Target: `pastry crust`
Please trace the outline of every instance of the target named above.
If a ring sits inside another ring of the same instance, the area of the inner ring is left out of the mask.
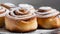
[[[25,10],[27,9],[23,7],[25,6],[22,7],[18,7],[16,8],[6,15],[5,20],[6,29],[11,30],[9,31],[21,32],[26,32],[37,29],[37,28],[38,24],[37,26],[37,21],[35,13],[31,13],[30,9]],[[21,6],[22,6],[22,5],[21,4]],[[16,9],[17,9],[17,10],[16,11]]]
[[[38,16],[37,20],[40,27],[45,28],[56,28],[60,27],[60,21],[58,17],[54,17],[46,18],[39,18]]]
[[[5,8],[1,6],[0,7],[0,27],[2,27],[6,24],[4,24],[5,20],[5,16],[9,11]]]
[[[19,32],[17,31],[21,32],[25,32],[37,29],[37,24],[36,17],[32,18],[29,18],[31,19],[27,21],[21,20],[14,20],[7,17],[5,19],[6,30],[7,29],[11,31],[15,31]]]
[[[4,19],[5,21],[4,17],[0,17],[0,27],[2,27],[5,25],[4,21],[5,23]]]
[[[45,28],[49,28],[47,29],[52,28],[56,28],[60,27],[60,21],[58,16],[59,12],[58,10],[57,12],[57,10],[50,7],[40,7],[38,11],[36,12],[37,16],[37,20],[39,27],[40,29],[40,27]]]

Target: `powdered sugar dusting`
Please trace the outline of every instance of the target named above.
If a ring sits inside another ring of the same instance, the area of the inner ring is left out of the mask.
[[[14,4],[10,3],[4,3],[4,5],[6,5],[12,8],[12,7],[16,7]]]
[[[24,9],[33,13],[34,11],[35,13],[35,10],[33,6],[28,4],[19,4],[19,7]]]
[[[0,12],[4,12],[1,14],[0,13],[0,17],[2,17],[6,15],[9,11],[10,10],[3,8],[5,7],[0,6]]]
[[[36,13],[38,17],[43,18],[54,16],[58,15],[59,14],[59,10],[58,12],[57,10],[50,7],[42,7],[38,9],[45,10],[50,10],[46,12],[39,12],[37,11]]]
[[[45,10],[49,10],[53,8],[49,7],[41,7],[38,9]]]
[[[30,11],[28,11],[29,13],[21,15],[22,13],[21,11],[19,11],[19,8],[22,9],[19,7],[16,8],[10,12],[11,15],[9,15],[9,13],[6,15],[8,17],[17,20],[19,19],[19,20],[22,20],[23,19],[24,20],[24,19],[29,19],[29,18],[36,16],[35,13],[31,13]],[[19,13],[20,15],[17,15],[14,13],[14,11]],[[15,11],[16,10],[16,11]],[[12,15],[12,16],[11,16]]]

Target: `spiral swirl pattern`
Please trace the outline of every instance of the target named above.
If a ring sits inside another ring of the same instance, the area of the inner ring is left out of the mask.
[[[9,10],[1,6],[0,7],[0,17],[2,17],[6,15],[8,12],[9,14]]]
[[[32,17],[36,16],[34,12],[33,14],[30,10],[29,12],[28,9],[21,7],[16,7],[18,8],[14,8],[11,12],[7,14],[7,17],[17,20],[17,19],[22,20],[28,19]],[[34,9],[34,11],[35,11],[35,10]]]
[[[59,14],[59,10],[58,12],[57,10],[50,7],[40,7],[38,11],[36,13],[38,17],[43,18],[54,16],[58,15]],[[41,12],[41,10],[42,10],[42,11]],[[44,12],[43,13],[43,11],[44,11]]]

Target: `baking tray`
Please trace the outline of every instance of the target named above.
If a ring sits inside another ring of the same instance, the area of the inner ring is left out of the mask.
[[[34,31],[26,33],[19,33],[11,32],[7,30],[3,27],[4,28],[0,28],[0,34],[52,34],[50,33],[56,30],[57,29],[38,29]]]

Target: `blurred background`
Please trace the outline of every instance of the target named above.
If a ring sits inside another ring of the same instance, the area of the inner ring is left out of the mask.
[[[21,3],[25,3],[33,5],[35,8],[38,8],[42,6],[50,6],[59,10],[60,10],[60,0],[0,0],[0,3],[4,3],[8,2],[13,3],[17,5]]]

